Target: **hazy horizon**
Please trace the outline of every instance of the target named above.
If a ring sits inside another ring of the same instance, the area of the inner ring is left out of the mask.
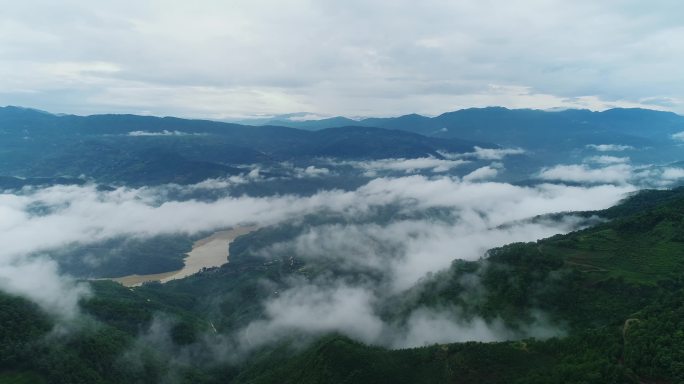
[[[436,114],[422,114],[414,112],[410,112],[397,115],[381,114],[370,116],[325,115],[303,111],[299,111],[280,114],[267,114],[237,117],[213,118],[209,116],[197,115],[191,115],[187,116],[177,115],[152,114],[144,111],[139,113],[117,112],[103,112],[83,114],[79,113],[68,113],[59,111],[47,110],[29,106],[8,104],[6,105],[0,105],[0,108],[15,108],[40,112],[58,116],[63,116],[70,115],[83,117],[101,115],[124,115],[128,114],[161,118],[168,117],[172,117],[193,120],[206,120],[231,123],[243,124],[247,124],[251,122],[256,125],[260,122],[274,120],[286,121],[291,123],[298,122],[315,121],[336,118],[344,118],[357,121],[372,118],[395,118],[404,116],[415,115],[431,118],[437,117],[443,114],[473,109],[485,109],[504,108],[510,110],[530,110],[553,113],[571,110],[587,110],[593,112],[604,112],[613,109],[641,109],[660,112],[669,112],[682,116],[683,114],[675,111],[642,107],[608,107],[599,109],[583,108],[563,108],[557,107],[544,109],[536,108],[528,108],[524,107],[512,108],[496,105],[483,106],[479,107],[474,106],[466,107],[450,110],[446,110]]]

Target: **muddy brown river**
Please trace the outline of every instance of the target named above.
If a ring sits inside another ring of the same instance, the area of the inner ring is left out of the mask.
[[[184,260],[184,267],[179,270],[156,274],[140,275],[136,274],[110,279],[128,287],[141,286],[144,282],[155,281],[159,281],[165,283],[172,280],[186,277],[199,272],[202,268],[218,267],[228,262],[229,252],[229,245],[236,237],[249,233],[257,228],[253,226],[248,227],[239,227],[228,230],[218,231],[207,237],[196,241],[193,245],[192,251],[189,252]]]

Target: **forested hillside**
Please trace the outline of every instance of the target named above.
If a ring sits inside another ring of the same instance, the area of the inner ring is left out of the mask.
[[[459,307],[465,317],[480,317],[488,322],[499,321],[511,329],[543,327],[535,313],[544,313],[545,325],[562,331],[553,337],[525,338],[493,343],[457,343],[393,350],[366,345],[340,335],[322,335],[316,339],[292,334],[290,338],[236,354],[230,345],[216,342],[260,315],[259,298],[272,294],[279,283],[298,275],[323,273],[320,266],[296,258],[285,263],[267,263],[250,255],[260,243],[265,245],[296,232],[296,226],[252,232],[231,245],[232,263],[167,285],[150,284],[132,290],[110,282],[92,282],[93,295],[82,302],[83,313],[66,328],[26,300],[3,294],[0,303],[1,382],[101,383],[171,381],[201,383],[258,383],[375,382],[604,383],[645,382],[676,383],[684,380],[684,329],[682,325],[684,290],[684,189],[669,191],[645,191],[606,211],[580,213],[586,217],[597,215],[609,221],[586,229],[532,243],[517,243],[494,249],[482,261],[454,261],[451,268],[423,280],[420,284],[396,296],[386,307],[385,317],[400,321],[413,308]],[[479,294],[472,294],[476,281]]]

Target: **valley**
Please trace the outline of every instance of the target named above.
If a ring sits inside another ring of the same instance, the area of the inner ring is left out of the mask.
[[[256,229],[253,227],[239,227],[234,229],[218,231],[205,238],[195,241],[191,250],[183,261],[184,266],[181,270],[145,275],[139,275],[135,274],[126,276],[108,279],[122,284],[123,286],[130,287],[140,286],[144,283],[157,281],[164,283],[172,280],[184,278],[199,272],[204,269],[219,267],[229,261],[229,245],[236,237],[247,234]]]

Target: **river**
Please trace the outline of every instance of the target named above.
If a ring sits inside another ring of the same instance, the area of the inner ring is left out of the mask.
[[[238,227],[228,230],[218,231],[207,237],[196,241],[184,260],[184,267],[179,270],[155,274],[141,275],[136,274],[110,279],[128,287],[141,286],[144,282],[155,281],[159,281],[165,283],[172,280],[179,279],[189,276],[198,272],[204,268],[218,267],[228,262],[229,252],[229,245],[236,237],[249,233],[257,228],[253,226],[247,227]]]

